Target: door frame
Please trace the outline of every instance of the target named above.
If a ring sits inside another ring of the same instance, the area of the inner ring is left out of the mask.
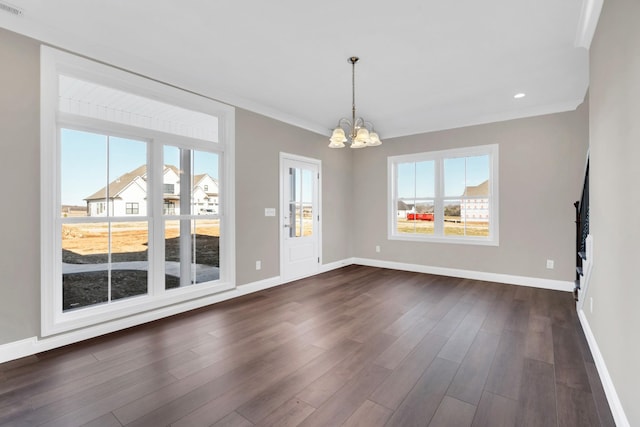
[[[280,269],[279,274],[281,278],[288,280],[294,280],[319,273],[323,258],[322,253],[322,164],[321,160],[309,157],[283,152],[279,152],[279,205],[278,209],[279,215],[278,226],[279,224],[279,234],[278,232],[280,251],[279,249],[280,261]],[[283,170],[284,164],[288,160],[299,161],[316,165],[318,170],[317,203],[317,213],[318,217],[317,226],[317,252],[319,261],[317,270],[298,277],[285,277],[285,227],[283,207],[284,205],[284,187],[287,183],[288,179]]]

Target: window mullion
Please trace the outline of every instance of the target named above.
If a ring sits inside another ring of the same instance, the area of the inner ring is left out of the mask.
[[[435,183],[435,190],[436,192],[434,202],[434,236],[444,236],[444,202],[443,198],[444,192],[444,184],[443,179],[444,173],[443,162],[443,158],[437,158],[434,163]]]
[[[110,198],[109,188],[110,178],[110,136],[106,134],[106,173],[105,196],[106,205],[107,209],[105,217],[107,221],[107,301],[112,302],[112,289],[111,285],[112,279],[112,238],[111,221],[112,213],[109,208],[110,204],[109,202]]]
[[[149,269],[148,287],[150,295],[157,295],[163,293],[165,289],[165,261],[165,231],[163,214],[162,179],[163,168],[162,144],[157,141],[154,141],[148,145],[148,170],[147,194],[149,198],[147,205],[149,210],[147,211],[148,220],[151,226],[149,232],[150,247],[148,252],[150,255],[149,260],[150,264]]]
[[[184,219],[180,219],[180,276],[181,286],[185,286],[193,283],[191,275],[191,225],[192,221],[188,218],[191,213],[191,179],[192,175],[191,150],[187,149],[180,149],[180,216]]]
[[[389,235],[397,233],[398,225],[398,204],[400,199],[398,186],[399,181],[398,176],[398,161],[391,162],[393,181],[391,184],[390,189],[392,193],[391,220],[391,229],[388,230]]]

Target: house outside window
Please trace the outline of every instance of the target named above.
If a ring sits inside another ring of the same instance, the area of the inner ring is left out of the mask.
[[[498,245],[498,145],[481,146],[388,157],[389,203],[389,214],[388,237],[394,240],[402,240],[493,245]]]
[[[41,141],[41,210],[43,229],[41,240],[44,255],[41,259],[42,323],[41,335],[46,336],[124,318],[135,319],[140,314],[232,289],[235,285],[234,192],[233,108],[120,70],[47,47],[42,47],[41,64],[42,88],[41,113],[44,132]],[[202,213],[192,205],[198,182],[215,183],[216,196],[220,201],[220,210]],[[64,215],[62,205],[79,208],[83,215]],[[130,111],[123,111],[121,105],[130,105]]]

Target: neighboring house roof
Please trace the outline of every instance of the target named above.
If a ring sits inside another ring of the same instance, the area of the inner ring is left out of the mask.
[[[119,194],[123,192],[126,188],[138,179],[146,180],[146,165],[143,165],[135,169],[118,177],[107,186],[102,188],[93,194],[85,198],[86,201],[99,200],[103,200],[107,198],[107,190],[110,199],[118,198]],[[199,174],[194,176],[194,187],[201,181],[206,178],[209,174]],[[179,176],[181,171],[176,167],[172,165],[165,165],[164,171],[171,170]],[[218,193],[207,192],[207,195],[215,195]],[[211,178],[213,182],[217,185],[217,181]],[[178,199],[177,195],[175,198]]]
[[[489,196],[489,180],[486,180],[480,184],[476,186],[467,186],[464,191],[463,196],[477,197],[478,196]]]
[[[210,178],[212,182],[216,185],[218,185],[218,184],[217,180],[213,178],[209,175],[205,173],[203,174],[194,175],[194,187],[200,184],[200,182],[204,180],[206,177]]]
[[[195,188],[199,186],[201,182],[207,178],[209,178],[217,188],[218,184],[217,180],[212,178],[212,177],[205,173],[206,174],[202,174],[194,175],[194,182],[193,187]],[[205,183],[201,187],[207,196],[214,196],[218,195],[218,191],[209,191],[212,189],[209,189],[205,191],[204,187]]]
[[[397,209],[400,210],[409,210],[413,209],[413,205],[412,204],[410,205],[406,203],[403,201],[398,201],[397,205]]]
[[[194,186],[195,186],[201,182],[207,175],[208,174],[197,174],[199,175],[194,175]]]
[[[108,185],[108,194],[110,199],[117,198],[119,194],[139,177],[142,178],[146,175],[146,165],[143,165],[117,178]],[[103,200],[107,198],[107,187],[103,187],[95,193],[85,198],[86,201],[97,200]]]
[[[168,169],[173,171],[177,176],[180,176],[181,172],[179,168],[175,166],[171,165],[165,165],[164,168],[164,172],[165,174]]]

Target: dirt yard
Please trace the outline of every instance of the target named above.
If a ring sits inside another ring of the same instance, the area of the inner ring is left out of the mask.
[[[105,222],[95,223],[67,224],[62,225],[62,251],[69,251],[79,256],[106,254],[109,248],[108,236],[109,232],[109,224]],[[123,222],[111,224],[111,254],[126,254],[146,252],[148,244],[147,222]],[[219,220],[197,220],[195,230],[192,229],[192,234],[203,237],[219,237]],[[179,221],[166,221],[165,232],[165,239],[169,240],[176,239],[180,235]]]
[[[107,263],[109,250],[109,225],[105,223],[84,223],[82,224],[64,224],[62,230],[62,259],[64,263],[77,264]],[[106,271],[76,273],[63,275],[63,311],[108,301],[108,276]],[[148,261],[148,233],[145,222],[111,223],[111,262]],[[196,220],[197,226],[193,229],[191,243],[195,242],[195,259],[197,263],[219,268],[219,220]],[[111,300],[145,294],[147,290],[147,272],[138,270],[111,270]],[[165,261],[180,261],[180,237],[179,221],[166,221],[165,232]],[[165,285],[167,289],[179,287],[179,278],[165,274]]]
[[[465,224],[455,221],[460,219],[450,219],[445,217],[444,230],[445,235],[472,236],[489,236],[489,224],[486,222],[470,222],[465,225]],[[398,218],[397,223],[397,231],[400,233],[412,233],[433,234],[434,230],[434,221],[409,220]]]

